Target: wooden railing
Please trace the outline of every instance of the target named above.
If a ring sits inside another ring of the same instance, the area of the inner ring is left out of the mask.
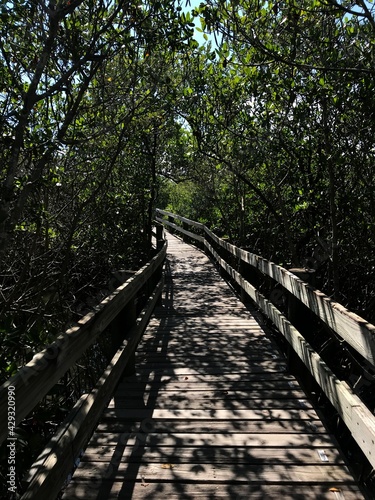
[[[117,350],[110,363],[91,392],[80,397],[70,413],[31,468],[25,481],[27,488],[21,499],[37,499],[56,498],[64,482],[73,468],[75,461],[86,444],[124,371],[129,373],[134,372],[135,350],[152,312],[161,295],[163,284],[162,269],[166,254],[166,243],[163,238],[163,227],[158,224],[153,234],[156,239],[157,254],[145,265],[97,306],[96,310],[83,317],[76,325],[59,336],[54,342],[39,353],[15,375],[0,387],[0,421],[6,423],[8,413],[7,394],[10,387],[15,394],[15,425],[19,424],[37,405],[82,355],[98,338],[109,325],[115,325],[111,334],[117,337]],[[146,288],[148,298],[146,304],[137,316],[136,312],[136,302],[140,290],[144,294]],[[7,426],[3,424],[0,428],[0,440],[1,444],[7,437]]]
[[[284,336],[319,385],[350,431],[353,437],[372,466],[375,467],[375,417],[346,381],[340,380],[320,355],[316,352],[297,328],[303,323],[296,313],[298,303],[304,305],[318,317],[340,339],[363,358],[363,363],[368,365],[372,371],[375,366],[375,327],[302,280],[295,274],[261,257],[237,247],[218,237],[204,225],[172,213],[157,209],[157,221],[181,234],[183,238],[192,240],[207,251],[217,263],[240,288],[242,292],[251,298]],[[289,318],[274,305],[271,300],[265,297],[256,286],[259,275],[271,278],[277,286],[283,288],[289,300]]]

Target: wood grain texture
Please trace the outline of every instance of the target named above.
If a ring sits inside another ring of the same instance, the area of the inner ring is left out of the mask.
[[[298,383],[287,371],[285,360],[259,324],[244,306],[227,289],[222,293],[223,283],[218,272],[203,253],[172,236],[168,236],[168,260],[163,304],[150,321],[139,348],[136,374],[121,380],[64,494],[63,499],[147,498],[151,499],[240,498],[246,499],[261,498],[325,498],[334,500],[340,492],[346,500],[364,498],[349,471],[333,437],[329,434]]]
[[[84,481],[76,486],[75,490],[69,498],[76,500],[92,500],[100,498],[117,498],[123,500],[136,500],[143,499],[156,500],[160,499],[175,500],[193,500],[197,499],[204,500],[210,499],[263,500],[267,499],[281,500],[357,500],[363,497],[357,486],[348,484],[332,487],[332,483],[324,483],[316,485],[306,484],[281,484],[276,485],[268,483],[262,484],[231,484],[223,485],[219,483],[208,483],[154,482],[146,481],[144,477],[141,481],[129,484],[121,481],[103,480],[101,484],[93,484],[89,481]]]

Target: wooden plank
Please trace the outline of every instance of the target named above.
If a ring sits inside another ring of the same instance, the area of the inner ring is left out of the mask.
[[[218,353],[214,351],[208,351],[208,355],[204,353],[200,356],[195,356],[192,354],[186,356],[180,355],[171,357],[165,356],[156,357],[152,355],[149,360],[145,355],[137,356],[137,363],[140,368],[146,369],[151,367],[152,369],[156,368],[163,369],[173,367],[178,369],[184,366],[184,359],[191,369],[197,367],[201,362],[201,374],[206,373],[206,370],[216,369],[223,373],[227,373],[232,370],[235,372],[250,370],[264,371],[285,371],[285,358],[278,358],[276,354],[268,353],[264,353],[263,359],[258,355],[254,354],[253,356],[243,357],[236,363],[233,357],[226,359],[224,353],[217,357],[214,362],[210,363],[210,355],[214,356]]]
[[[220,420],[244,420],[248,419],[253,420],[283,420],[290,419],[294,420],[299,419],[317,419],[319,418],[315,410],[279,409],[239,410],[233,411],[229,409],[206,410],[198,409],[187,410],[171,409],[155,409],[150,411],[150,409],[128,409],[124,410],[118,409],[106,409],[103,413],[103,418],[109,419],[138,420],[142,420],[150,418],[154,419],[195,420],[199,421],[211,419]]]
[[[197,327],[197,322],[194,317],[185,316],[187,322],[183,323],[177,315],[159,326],[156,324],[151,325],[145,340],[150,339],[157,340],[167,336],[172,342],[181,339],[181,342],[188,342],[192,340],[201,341],[205,341],[212,337],[212,342],[230,340],[234,337],[241,337],[239,338],[234,338],[232,342],[241,341],[245,342],[248,340],[254,342],[261,340],[268,342],[264,332],[254,326],[249,325],[247,329],[245,324],[237,322],[227,322],[218,318],[217,325],[205,323],[206,317],[201,317],[202,325]],[[199,327],[199,332],[195,331]]]
[[[159,352],[149,351],[137,353],[137,359],[139,363],[147,362],[152,363],[161,363],[170,362],[176,364],[181,364],[185,360],[195,362],[202,362],[203,365],[208,362],[215,356],[216,362],[235,363],[244,363],[253,364],[263,362],[270,362],[273,360],[285,360],[285,357],[279,352],[272,350],[251,351],[243,352],[239,351],[238,356],[235,352],[228,355],[223,350],[217,349],[208,349],[205,351],[186,352],[186,354],[182,351],[164,353],[166,352]],[[228,347],[230,350],[230,343]]]
[[[186,342],[179,346],[176,344],[169,344],[167,348],[168,350],[166,354],[166,346],[162,346],[159,342],[151,344],[152,343],[145,344],[141,349],[137,350],[137,355],[138,359],[142,358],[149,355],[156,359],[164,357],[168,357],[175,359],[184,355],[184,353],[189,353],[190,357],[201,354],[199,355],[204,358],[209,355],[214,356],[219,356],[223,357],[225,348],[230,349],[231,356],[236,355],[252,359],[260,358],[262,356],[267,359],[270,358],[274,359],[283,357],[283,354],[274,350],[272,346],[255,345],[251,347],[242,347],[229,342],[223,345],[205,344],[199,343],[195,344],[192,339],[190,342]]]
[[[263,339],[267,342],[264,332],[250,326],[247,330],[243,324],[229,324],[223,322],[224,331],[219,330],[222,323],[218,320],[219,325],[208,325],[203,324],[199,331],[199,335],[194,330],[195,326],[193,322],[188,322],[188,320],[193,318],[186,318],[187,322],[183,324],[179,321],[168,321],[168,325],[165,325],[154,331],[154,330],[149,331],[145,340],[148,338],[156,340],[166,337],[172,341],[176,341],[179,337],[182,343],[197,340],[197,341],[211,338],[213,342],[220,340],[231,340],[231,338],[238,337],[232,341],[243,340],[246,340],[245,333],[249,339],[253,337],[254,342],[256,336],[258,341]],[[184,340],[184,334],[188,335]],[[205,318],[201,318],[203,323]],[[170,337],[168,336],[168,332],[170,332]]]
[[[177,356],[187,352],[192,355],[195,353],[203,353],[201,354],[213,353],[217,354],[221,353],[226,349],[230,349],[231,355],[238,354],[248,355],[253,357],[263,354],[266,356],[276,354],[281,357],[281,352],[275,350],[273,344],[269,343],[249,343],[240,339],[237,342],[235,337],[227,338],[220,338],[216,340],[211,338],[205,342],[199,341],[192,338],[182,340],[180,344],[176,338],[172,339],[167,345],[163,345],[163,336],[160,337],[146,338],[137,351],[138,355],[145,355],[149,354],[162,355],[168,352],[168,356]]]
[[[363,497],[358,486],[336,481],[333,488],[332,483],[310,484],[272,484],[268,483],[262,484],[235,484],[170,482],[149,482],[144,479],[132,485],[121,481],[106,480],[105,478],[98,482],[93,482],[82,477],[81,482],[73,481],[64,496],[64,500],[100,500],[104,498],[117,498],[123,500],[155,499],[164,498],[169,500],[194,499],[215,499],[270,500],[315,500],[357,500]]]
[[[96,430],[96,433],[103,433],[146,432],[183,433],[201,432],[202,434],[215,433],[221,432],[226,434],[239,432],[246,433],[261,433],[266,434],[270,433],[287,434],[295,433],[314,434],[327,432],[323,424],[318,420],[295,420],[291,419],[279,420],[251,420],[247,419],[239,422],[238,420],[200,420],[198,424],[197,421],[184,420],[162,419],[151,418],[143,422],[124,420],[119,419],[115,420],[102,418]]]
[[[86,449],[82,462],[110,462],[117,458],[123,462],[149,463],[159,463],[164,461],[173,464],[184,464],[193,463],[198,460],[203,463],[218,464],[267,464],[299,464],[304,463],[309,465],[336,464],[344,464],[342,457],[335,447],[313,448],[299,447],[252,447],[227,445],[223,448],[216,446],[183,447],[173,448],[160,446],[156,449],[152,446],[143,445],[135,448],[129,446],[123,447],[116,445],[103,445],[96,447],[90,447]],[[322,462],[321,458],[323,451],[326,462]]]
[[[159,326],[156,324],[151,325],[146,334],[144,345],[139,347],[143,348],[149,344],[164,341],[165,345],[179,345],[179,339],[184,346],[184,343],[193,343],[196,345],[204,343],[207,346],[218,344],[226,344],[228,348],[232,344],[241,343],[242,345],[246,343],[250,346],[266,347],[270,345],[275,347],[265,335],[264,331],[251,325],[247,326],[241,323],[227,322],[219,317],[216,325],[210,325],[205,322],[206,316],[200,316],[202,323],[200,327],[196,325],[195,318],[185,315],[186,320],[183,324],[178,316],[173,317],[160,322]]]
[[[148,331],[145,336],[144,339],[137,352],[141,353],[152,352],[174,352],[180,349],[186,352],[190,349],[207,351],[211,349],[215,351],[222,351],[226,349],[232,349],[246,353],[250,351],[259,352],[266,352],[272,350],[278,353],[281,352],[276,349],[274,344],[266,338],[256,338],[248,336],[247,331],[241,334],[234,335],[230,332],[226,334],[214,336],[205,331],[198,337],[194,335],[187,336],[183,335],[172,335],[169,340],[167,333],[163,331],[158,333]]]
[[[282,380],[278,379],[274,380],[262,380],[258,379],[250,382],[246,381],[224,382],[220,380],[213,381],[211,384],[199,381],[190,381],[189,379],[178,382],[172,381],[159,382],[159,381],[143,383],[139,382],[128,382],[124,381],[119,384],[116,391],[116,396],[125,396],[132,393],[141,391],[143,393],[156,392],[160,393],[177,392],[198,392],[203,391],[206,393],[213,393],[225,395],[233,391],[243,391],[249,394],[258,394],[271,393],[281,391],[290,391],[290,393],[304,394],[296,383],[292,381]]]
[[[246,317],[242,320],[228,320],[225,318],[217,315],[217,324],[210,322],[210,317],[204,314],[195,316],[178,314],[179,313],[167,315],[161,312],[156,321],[155,317],[146,335],[151,338],[159,336],[160,337],[164,334],[169,332],[171,336],[171,341],[176,340],[176,333],[183,332],[187,333],[190,329],[190,335],[198,341],[202,340],[205,341],[205,338],[200,339],[201,335],[207,337],[208,334],[217,335],[222,337],[222,339],[229,338],[231,334],[236,335],[240,334],[243,338],[238,340],[255,342],[255,336],[260,337],[269,343],[269,340],[258,324],[246,324]],[[182,342],[190,340],[190,336],[180,336]],[[198,331],[196,331],[197,324],[199,325],[198,317],[202,320]],[[220,340],[220,338],[216,338],[212,340]]]
[[[223,305],[218,304],[214,305],[194,304],[185,303],[185,304],[175,307],[174,314],[181,317],[181,316],[190,317],[188,316],[211,317],[217,313],[221,313],[223,309]],[[230,307],[229,304],[226,308],[226,312],[229,313],[241,312],[241,316],[245,317],[245,313],[243,311],[241,307]]]
[[[185,316],[174,311],[174,309],[166,309],[165,311],[161,310],[158,312],[158,316],[154,318],[150,327],[159,328],[167,328],[171,329],[170,326],[181,327],[193,325],[195,326],[201,318],[201,327],[203,331],[208,329],[210,330],[219,332],[219,329],[226,333],[234,329],[242,331],[252,331],[261,333],[264,337],[264,332],[259,324],[249,318],[245,312],[241,313],[241,316],[225,316],[224,313],[215,315],[219,325],[216,325],[212,317],[204,315],[199,315],[195,317],[190,315]]]
[[[99,304],[96,311],[88,314],[78,322],[76,326],[70,328],[56,339],[51,345],[39,353],[16,374],[0,387],[0,421],[4,423],[7,419],[7,389],[10,384],[15,387],[17,411],[16,416],[16,426],[33,410],[38,403],[58,381],[90,345],[94,343],[99,334],[109,325],[118,314],[162,264],[166,255],[166,244],[163,249],[148,263],[135,273],[133,277],[119,287]],[[7,434],[6,426],[0,426],[0,443],[6,438]]]
[[[224,376],[231,373],[242,374],[261,374],[267,372],[279,373],[281,377],[286,370],[285,363],[263,362],[258,362],[253,364],[243,363],[242,366],[223,366],[223,364],[219,362],[204,366],[205,365],[200,366],[198,362],[190,364],[189,368],[184,368],[182,363],[179,364],[175,363],[148,363],[139,364],[140,374],[144,376],[147,374],[154,373],[158,376],[165,375],[172,375],[178,372],[178,374],[187,376],[199,373],[203,375],[217,375]]]
[[[171,311],[168,315],[168,327],[181,325],[183,327],[194,327],[198,326],[203,329],[212,329],[220,333],[222,328],[223,331],[240,330],[248,331],[252,333],[258,332],[261,336],[266,336],[257,322],[249,322],[249,314],[247,311],[243,311],[241,315],[231,316],[224,313],[213,317],[207,316],[191,317],[183,315],[173,314]],[[150,326],[151,327],[160,325],[162,318],[153,320]]]
[[[152,327],[146,332],[144,341],[140,347],[140,352],[147,349],[149,345],[163,347],[165,351],[168,348],[179,347],[184,348],[188,346],[194,346],[197,350],[200,346],[208,348],[209,346],[222,348],[227,351],[233,344],[233,348],[237,346],[246,350],[252,349],[263,350],[276,346],[263,334],[265,333],[250,327],[248,328],[239,327],[220,332],[219,327],[208,327],[202,326],[199,331],[195,330],[193,325],[175,325],[169,322],[158,328]],[[168,327],[170,330],[170,335],[168,335]]]
[[[285,449],[298,448],[335,448],[336,444],[333,440],[331,435],[310,433],[309,434],[295,433],[289,434],[285,433],[277,434],[270,433],[266,434],[260,433],[210,433],[206,435],[198,433],[164,433],[148,433],[138,434],[124,433],[96,433],[90,442],[90,448],[113,445],[120,443],[129,446],[141,443],[154,449],[161,447],[174,449],[187,448],[197,448],[211,446],[220,448],[233,447],[260,448],[258,447],[269,448],[280,447]]]
[[[181,385],[176,387],[167,387],[163,386],[140,389],[140,388],[135,389],[123,388],[117,390],[115,396],[117,401],[124,399],[132,399],[141,395],[152,397],[159,396],[163,398],[172,397],[176,394],[181,393],[182,397],[187,397],[199,400],[216,398],[227,399],[269,399],[278,398],[283,400],[289,398],[301,399],[306,397],[305,393],[301,390],[292,390],[278,387],[270,388],[263,387],[257,388],[252,387],[244,388],[235,387],[223,389],[213,389],[212,385],[205,388],[198,388],[194,385],[190,387]]]
[[[237,398],[223,399],[215,397],[204,399],[200,399],[193,394],[189,395],[174,394],[164,397],[159,393],[156,398],[145,395],[141,397],[136,397],[118,398],[117,396],[109,402],[108,408],[124,409],[129,408],[150,408],[154,409],[163,408],[171,408],[181,410],[185,408],[190,410],[197,409],[206,409],[221,410],[230,409],[233,411],[246,409],[247,408],[253,410],[267,408],[283,408],[284,410],[290,408],[313,408],[310,402],[305,399],[291,398],[280,399],[282,398],[271,399],[267,398],[261,399]]]
[[[240,371],[237,373],[228,373],[220,374],[220,377],[210,374],[195,372],[190,370],[190,373],[186,373],[188,369],[176,369],[176,373],[166,374],[157,374],[154,372],[138,372],[136,376],[127,378],[127,381],[131,382],[132,381],[154,383],[188,382],[193,383],[203,382],[217,384],[225,383],[248,382],[252,383],[257,380],[260,381],[268,381],[268,382],[282,379],[282,380],[296,383],[295,377],[284,371],[281,378],[279,372],[269,372],[253,373]]]
[[[349,470],[341,465],[307,465],[303,464],[299,465],[290,464],[284,465],[265,464],[257,465],[246,464],[246,467],[233,466],[222,464],[215,465],[198,462],[186,464],[173,464],[174,467],[166,468],[166,462],[146,464],[139,464],[135,467],[126,463],[120,463],[116,466],[111,466],[107,463],[98,462],[83,463],[79,469],[78,477],[92,478],[105,475],[109,479],[120,479],[124,481],[144,481],[149,482],[160,481],[165,482],[188,481],[201,482],[205,481],[223,483],[249,483],[258,484],[267,482],[272,483],[300,483],[327,483],[327,481],[340,482],[354,482]]]

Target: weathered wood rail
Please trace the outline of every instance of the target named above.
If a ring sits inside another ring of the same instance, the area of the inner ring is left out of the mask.
[[[117,350],[110,363],[91,392],[80,397],[64,422],[34,464],[25,480],[26,490],[21,499],[51,499],[56,497],[81,451],[85,446],[124,370],[130,372],[134,370],[135,350],[155,306],[160,298],[163,286],[162,270],[166,254],[166,242],[163,238],[163,227],[157,223],[155,234],[157,253],[151,260],[99,304],[94,312],[89,313],[57,338],[54,342],[39,353],[16,374],[0,387],[0,422],[5,423],[7,419],[7,391],[9,387],[14,387],[16,403],[16,426],[20,423],[39,403],[109,325],[115,326],[112,330]],[[146,304],[137,316],[136,304],[140,291],[148,297]],[[7,438],[7,425],[0,425],[0,444]]]
[[[205,249],[218,264],[260,308],[265,315],[269,318],[286,339],[307,368],[338,413],[373,468],[375,467],[375,417],[372,413],[346,382],[339,379],[327,364],[286,316],[256,288],[252,280],[255,270],[271,278],[280,285],[293,297],[306,306],[344,341],[353,348],[371,367],[375,367],[375,327],[302,280],[295,274],[261,257],[237,247],[220,238],[202,224],[163,210],[157,210],[156,220],[182,235],[185,240],[189,238]]]

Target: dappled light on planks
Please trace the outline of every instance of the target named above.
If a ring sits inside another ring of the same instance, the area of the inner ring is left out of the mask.
[[[335,440],[326,430],[314,408],[297,382],[287,371],[284,358],[256,320],[235,296],[204,253],[170,235],[164,300],[152,318],[137,351],[136,374],[122,379],[108,405],[65,494],[63,499],[147,498],[151,499],[166,498],[184,499],[207,498],[287,498],[292,499],[321,498],[334,499],[341,495],[346,499],[363,498],[337,447]]]

